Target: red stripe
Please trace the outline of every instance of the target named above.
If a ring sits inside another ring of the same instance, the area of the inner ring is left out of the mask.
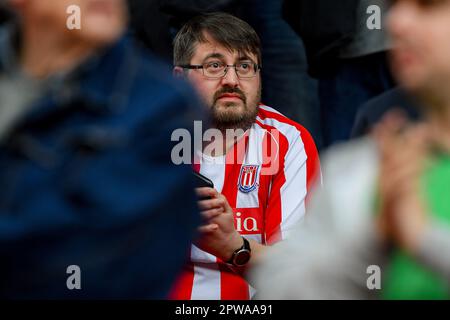
[[[236,207],[237,196],[238,188],[237,188],[239,176],[247,148],[249,139],[248,135],[246,135],[238,141],[229,151],[226,156],[225,173],[225,178],[224,185],[222,190],[222,194],[226,197],[228,202],[232,208]]]
[[[198,173],[200,172],[200,164],[195,164],[195,162],[192,166],[193,170]]]
[[[269,246],[281,240],[282,205],[280,189],[286,181],[284,171],[285,159],[289,146],[288,139],[276,128],[262,123],[258,121],[255,121],[258,125],[270,132],[278,131],[279,154],[278,152],[279,167],[278,171],[275,175],[271,177],[271,188],[268,205],[265,215],[265,241]]]
[[[221,273],[221,300],[250,300],[249,293],[249,286],[247,282],[242,277],[231,270],[223,262],[219,264],[219,268]]]
[[[191,298],[192,291],[194,279],[194,266],[192,262],[187,263],[182,272],[176,280],[174,285],[170,291],[168,298],[171,300],[190,300]]]
[[[226,155],[225,178],[222,194],[224,195],[232,208],[236,208],[239,175],[248,145],[248,134],[238,141]],[[249,290],[247,282],[239,275],[231,271],[223,262],[219,261],[219,267],[221,275],[221,300],[249,300]]]
[[[311,135],[306,128],[292,120],[280,114],[262,109],[260,107],[258,115],[261,119],[271,118],[283,123],[293,126],[300,132],[301,138],[305,148],[305,152],[307,156],[306,171],[307,169],[307,194],[306,201],[308,205],[311,193],[310,192],[320,177],[321,176],[320,161],[317,149],[314,141]]]
[[[184,267],[182,271],[175,282],[169,294],[168,298],[171,300],[190,300],[191,298],[194,280],[194,265],[190,260]],[[195,172],[200,173],[200,163],[194,160],[194,163],[192,164],[192,168]],[[191,255],[191,250],[189,249],[188,257],[192,256]]]
[[[266,230],[265,218],[267,211],[268,200],[269,192],[269,188],[270,182],[272,178],[272,175],[263,174],[265,172],[261,169],[261,173],[259,177],[258,198],[260,208],[262,208],[264,216],[262,220],[261,230]],[[268,134],[266,133],[263,139],[263,166],[264,168],[269,161],[270,160],[266,158],[269,154],[267,148],[268,140]],[[261,240],[263,245],[267,244],[264,235]],[[262,124],[258,122],[258,125],[263,126]]]

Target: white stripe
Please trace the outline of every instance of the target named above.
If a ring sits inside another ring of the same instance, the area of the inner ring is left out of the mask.
[[[249,287],[249,299],[252,300],[257,292],[255,288],[254,289],[251,285],[247,286]]]
[[[221,276],[218,264],[213,263],[205,264],[199,264],[195,263],[194,266],[194,276],[191,300],[220,300],[221,288],[220,286],[221,282]]]
[[[195,245],[191,245],[191,261],[194,262],[194,277],[191,295],[191,299],[196,300],[201,300],[210,299],[219,300],[221,291],[220,282],[221,274],[217,263],[217,258],[213,255],[206,252],[200,249]],[[222,192],[225,178],[225,157],[219,157],[215,158],[202,156],[200,167],[200,173],[212,180],[215,189],[220,193]]]
[[[260,244],[262,243],[262,235],[260,234],[253,234],[251,235],[243,235],[246,239],[251,240],[253,240]],[[256,292],[257,292],[255,288],[254,288],[250,285],[248,285],[249,291],[249,298],[251,299],[255,296]]]
[[[277,128],[289,140],[289,149],[285,159],[285,174],[287,183],[281,187],[282,220],[281,225],[282,237],[285,238],[288,231],[304,214],[304,202],[306,195],[306,155],[299,131],[294,127],[269,118],[262,120],[258,117],[261,122]],[[221,292],[221,274],[215,257],[192,245],[191,257],[194,262],[194,280],[191,299],[212,299],[219,300]],[[259,165],[263,163],[262,146],[263,139],[266,130],[255,124],[249,138],[249,145],[245,157],[244,164]],[[225,165],[214,165],[202,162],[200,168],[200,172],[212,180],[217,191],[222,192],[225,178]],[[254,191],[247,193],[238,192],[236,202],[238,208],[259,208],[258,187]],[[245,235],[245,237],[262,243],[262,235]],[[261,106],[261,109],[281,114],[275,110],[266,106]],[[250,298],[254,296],[256,290],[249,285]],[[256,179],[259,184],[259,173]]]
[[[246,239],[253,240],[260,244],[262,243],[262,235],[260,234],[252,234],[248,235],[243,235]]]
[[[193,262],[206,263],[216,263],[217,259],[215,256],[198,248],[198,247],[192,244],[191,247],[191,261]]]

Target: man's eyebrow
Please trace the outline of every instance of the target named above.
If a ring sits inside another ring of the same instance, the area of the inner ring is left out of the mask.
[[[214,58],[223,59],[224,57],[225,56],[219,53],[210,53],[212,54],[208,54],[203,60],[204,61],[209,60],[207,59]]]
[[[247,55],[241,55],[243,56],[239,56],[238,61],[243,61],[248,60],[254,62],[254,60],[250,57]]]
[[[211,53],[206,56],[203,60],[204,61],[205,61],[212,58],[223,59],[225,59],[225,57],[223,54],[219,53],[215,52],[217,53]],[[243,61],[248,60],[254,62],[254,60],[247,55],[246,56],[245,54],[238,57],[237,61]]]

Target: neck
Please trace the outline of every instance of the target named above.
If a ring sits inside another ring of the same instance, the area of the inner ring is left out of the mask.
[[[59,72],[68,71],[76,66],[94,52],[96,48],[92,45],[67,36],[67,32],[72,32],[66,29],[64,33],[57,33],[53,30],[44,30],[35,26],[24,24],[22,31],[22,41],[20,62],[24,71],[35,78],[45,78],[51,75]]]
[[[439,148],[448,153],[450,153],[450,102],[447,107],[438,109],[440,111],[433,111],[428,113],[427,118],[429,125],[433,141]]]

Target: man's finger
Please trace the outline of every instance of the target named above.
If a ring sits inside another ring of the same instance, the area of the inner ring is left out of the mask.
[[[214,218],[220,215],[224,212],[224,210],[221,206],[220,208],[211,209],[211,210],[202,211],[201,214],[204,219],[209,220]]]
[[[227,200],[225,196],[221,194],[219,194],[219,198],[222,200],[223,206],[225,211],[232,212],[232,209]]]
[[[219,226],[216,224],[207,224],[209,225],[204,225],[197,228],[198,232],[202,234],[210,233],[215,231],[218,230]]]
[[[220,198],[209,199],[205,200],[198,201],[198,205],[201,211],[205,211],[217,208],[223,208],[225,207],[225,203],[224,199],[220,197]]]
[[[207,187],[203,187],[201,188],[196,188],[195,191],[198,197],[203,198],[208,198],[206,197],[215,198],[218,196],[218,191],[213,188]]]

